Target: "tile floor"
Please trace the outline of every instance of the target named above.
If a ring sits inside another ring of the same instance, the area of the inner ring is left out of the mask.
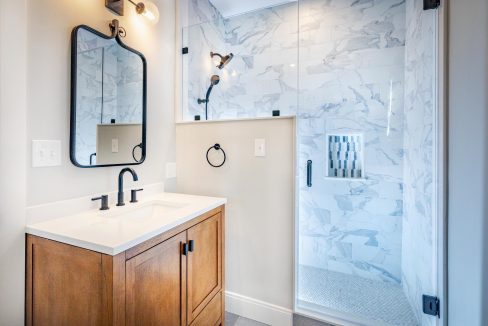
[[[295,314],[293,317],[293,326],[333,326],[333,325],[318,321],[302,316],[298,315]]]
[[[226,320],[226,326],[267,326],[267,325],[259,322],[226,312],[225,318]],[[328,324],[317,321],[298,315],[293,315],[293,326],[333,326]]]
[[[268,325],[249,319],[240,316],[227,312],[226,311],[225,318],[226,322],[226,326],[268,326]]]
[[[299,273],[299,304],[305,306],[310,304],[317,307],[313,310],[318,310],[322,307],[361,318],[365,318],[372,321],[372,324],[378,323],[399,326],[410,326],[417,325],[414,315],[400,285],[374,281],[355,276],[332,272],[312,267],[300,266]]]

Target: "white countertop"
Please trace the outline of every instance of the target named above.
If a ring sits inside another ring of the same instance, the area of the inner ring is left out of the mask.
[[[204,213],[222,205],[228,201],[224,198],[207,197],[169,193],[160,193],[141,200],[134,204],[127,202],[125,207],[112,207],[107,211],[91,210],[83,213],[28,225],[26,229],[26,233],[110,255],[116,255],[158,235],[179,226]]]

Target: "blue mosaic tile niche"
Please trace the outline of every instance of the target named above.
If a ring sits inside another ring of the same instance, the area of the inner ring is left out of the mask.
[[[363,136],[359,134],[327,134],[328,142],[328,162],[327,177],[339,178],[358,179],[364,178],[363,155],[362,151],[363,147]]]

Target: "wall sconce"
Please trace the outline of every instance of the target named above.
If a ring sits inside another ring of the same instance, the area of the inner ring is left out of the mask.
[[[157,7],[154,3],[150,1],[138,2],[137,3],[132,0],[127,0],[134,5],[137,13],[143,16],[147,19],[152,23],[157,23],[159,20],[159,11]],[[105,6],[112,11],[120,16],[124,16],[124,8],[125,0],[105,0]]]

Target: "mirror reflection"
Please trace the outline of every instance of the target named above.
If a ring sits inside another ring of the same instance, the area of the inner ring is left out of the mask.
[[[73,96],[72,102],[71,158],[74,164],[81,167],[89,167],[138,164],[143,162],[145,155],[145,59],[141,54],[125,46],[118,37],[110,38],[85,26],[80,26],[75,31],[73,37],[73,49],[77,49],[73,59],[73,71],[74,77],[72,86]]]

